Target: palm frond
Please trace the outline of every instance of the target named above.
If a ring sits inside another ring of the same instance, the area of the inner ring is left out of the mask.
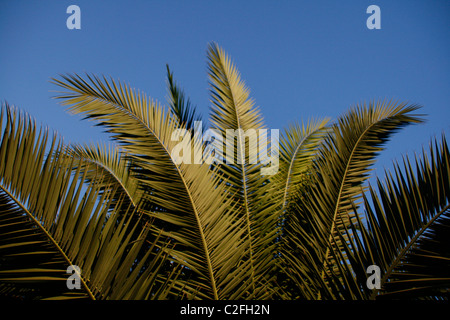
[[[248,244],[248,249],[242,259],[250,262],[249,266],[251,270],[250,284],[253,292],[260,290],[269,291],[266,276],[273,261],[274,247],[274,241],[277,231],[277,218],[276,213],[267,209],[263,209],[268,198],[262,198],[257,191],[268,177],[263,176],[264,164],[262,160],[267,153],[268,145],[267,139],[268,135],[258,108],[254,108],[254,103],[249,95],[249,91],[235,66],[227,55],[217,44],[213,43],[208,48],[208,69],[212,107],[211,108],[210,120],[212,127],[223,139],[223,158],[219,158],[218,167],[230,189],[233,198],[240,212],[238,216],[245,220],[245,237]],[[278,147],[278,141],[276,141],[277,146],[271,145],[271,153],[273,148]],[[276,159],[278,165],[278,153]]]
[[[364,196],[366,222],[358,224],[363,244],[351,248],[360,259],[359,265],[366,267],[372,264],[381,268],[381,290],[363,288],[370,298],[389,298],[432,299],[438,297],[448,297],[450,285],[450,253],[449,249],[450,191],[450,154],[444,135],[439,143],[436,139],[427,152],[423,150],[421,159],[416,155],[412,164],[409,157],[405,157],[402,165],[396,164],[394,174],[387,172],[384,183],[378,180],[377,191],[370,186],[368,194]],[[356,262],[351,266],[357,269]]]
[[[298,193],[302,191],[302,186],[309,178],[314,159],[321,144],[327,132],[329,119],[325,119],[320,121],[310,121],[305,125],[299,125],[297,122],[290,126],[284,131],[280,141],[280,161],[279,174],[275,175],[267,187],[273,191],[280,191],[281,200],[273,202],[278,202],[282,212],[289,204],[290,198],[295,198]]]
[[[82,168],[82,171],[87,170],[86,182],[89,182],[95,179],[102,179],[102,183],[109,187],[117,183],[118,189],[122,191],[117,193],[117,197],[125,196],[134,207],[140,202],[141,196],[136,177],[132,173],[132,162],[123,151],[114,145],[107,145],[104,143],[97,144],[83,145],[78,144],[72,145],[66,151],[69,157],[83,159],[86,166]]]
[[[197,112],[195,106],[192,105],[190,99],[186,97],[184,91],[178,86],[173,77],[173,73],[170,69],[168,65],[166,65],[167,71],[167,80],[169,95],[169,105],[171,110],[178,119],[181,126],[192,132],[194,131],[195,121],[202,121],[201,116]]]
[[[346,260],[344,247],[350,233],[346,232],[351,222],[358,218],[353,213],[353,208],[361,202],[363,184],[366,180],[377,155],[393,133],[408,124],[421,122],[421,117],[410,114],[419,108],[417,106],[378,101],[353,108],[346,114],[340,117],[324,141],[314,162],[313,170],[315,174],[298,203],[294,214],[300,215],[291,221],[287,221],[287,230],[292,227],[296,234],[303,229],[302,233],[311,234],[313,242],[308,242],[311,237],[307,237],[300,248],[292,248],[291,252],[305,251],[314,253],[316,261],[314,270],[321,270],[322,275],[329,287],[344,285],[340,283],[330,284],[332,276],[344,282],[346,278],[342,276],[341,262]],[[336,298],[340,293],[329,293],[331,297]],[[290,258],[296,261],[303,259],[299,256]],[[317,297],[325,298],[321,292]],[[321,282],[315,281],[320,286]],[[317,288],[318,292],[323,289]]]
[[[286,181],[283,190],[283,203],[287,202],[290,187],[296,185],[301,182],[301,177],[307,172],[310,167],[317,150],[326,132],[326,127],[329,121],[328,119],[315,122],[312,121],[302,126],[296,123],[287,129],[281,140],[281,156],[286,168],[284,176]]]
[[[106,190],[102,183],[83,184],[87,170],[82,176],[80,168],[74,172],[72,168],[85,166],[81,160],[72,159],[71,164],[63,153],[64,145],[54,136],[50,141],[47,129],[37,131],[34,121],[27,115],[21,114],[7,104],[1,108],[0,122],[6,126],[1,132],[0,149],[0,226],[2,233],[0,240],[0,291],[5,297],[20,299],[57,299],[80,298],[103,299],[111,292],[131,283],[133,288],[136,278],[131,278],[135,261],[140,255],[148,227],[140,226],[141,220],[135,210],[125,211],[119,201],[112,210],[111,202],[114,197],[115,189]],[[66,284],[68,278],[67,269],[71,264],[81,268],[80,281],[82,285],[79,291],[70,291]],[[147,265],[154,257],[154,252],[145,256]],[[157,272],[156,268],[150,272]]]

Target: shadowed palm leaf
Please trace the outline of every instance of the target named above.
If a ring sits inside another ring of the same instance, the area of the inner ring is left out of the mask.
[[[80,169],[89,165],[77,159],[68,159],[63,153],[64,146],[55,137],[49,141],[48,133],[45,129],[38,132],[32,119],[6,105],[1,108],[0,124],[4,124],[0,142],[0,227],[1,231],[0,244],[1,257],[0,264],[0,291],[2,295],[22,299],[38,298],[47,299],[85,298],[100,299],[108,297],[124,297],[119,294],[121,288],[126,287],[133,291],[141,282],[158,273],[157,262],[161,257],[161,252],[155,254],[154,250],[141,250],[147,247],[143,240],[149,228],[142,225],[141,215],[133,210],[124,210],[119,200],[113,207],[111,203],[117,190],[108,188],[96,178],[86,185],[81,182],[86,178],[87,170],[82,174]],[[81,290],[71,292],[65,284],[69,275],[65,272],[70,265],[76,265],[81,268]],[[147,264],[147,270],[136,276],[143,266],[134,263],[138,256],[142,256],[142,262]],[[155,281],[146,284],[146,293],[150,290]],[[73,171],[73,167],[79,168]]]
[[[167,79],[169,95],[169,105],[171,110],[178,119],[178,121],[182,127],[184,127],[188,130],[193,131],[194,129],[195,121],[202,121],[201,116],[197,114],[196,109],[191,103],[190,99],[185,97],[185,93],[179,87],[174,80],[173,75],[168,65],[166,65],[167,71]]]
[[[425,299],[448,298],[450,257],[449,245],[450,241],[449,225],[450,217],[450,154],[444,135],[439,143],[436,139],[429,147],[429,152],[423,151],[421,158],[415,156],[413,164],[408,156],[404,158],[403,165],[395,164],[395,174],[387,172],[384,183],[378,179],[376,191],[372,186],[364,196],[364,221],[359,221],[352,226],[352,231],[360,233],[359,242],[353,241],[347,248],[350,266],[358,276],[356,281],[362,282],[365,269],[370,265],[375,265],[381,268],[380,290],[365,290],[366,298],[403,298]],[[360,283],[361,288],[366,283]]]

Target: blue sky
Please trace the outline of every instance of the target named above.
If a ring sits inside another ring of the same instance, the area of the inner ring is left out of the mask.
[[[16,105],[64,137],[66,142],[88,142],[108,139],[94,124],[68,114],[52,96],[57,88],[49,79],[65,73],[87,73],[110,76],[145,92],[154,99],[165,102],[167,96],[165,64],[169,64],[177,80],[206,119],[209,108],[206,50],[211,41],[217,42],[233,59],[250,89],[253,98],[264,116],[267,127],[283,129],[292,121],[328,117],[334,119],[355,104],[376,99],[391,99],[423,105],[421,112],[427,114],[427,123],[406,128],[395,135],[380,158],[377,168],[390,168],[392,161],[427,146],[431,138],[445,132],[450,139],[450,1],[387,1],[375,0],[335,1],[331,0],[303,1],[123,1],[76,0],[30,1],[0,1],[0,100]],[[81,30],[70,30],[66,27],[67,7],[74,4],[81,8]],[[374,4],[381,8],[381,30],[370,30],[366,27],[367,7]]]

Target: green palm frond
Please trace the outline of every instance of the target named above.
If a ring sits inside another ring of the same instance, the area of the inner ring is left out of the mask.
[[[261,193],[257,192],[268,178],[263,175],[264,165],[261,159],[264,155],[265,148],[269,149],[267,140],[268,135],[258,108],[254,108],[254,102],[250,97],[249,92],[237,69],[225,52],[218,45],[213,43],[209,47],[207,52],[211,99],[212,104],[210,118],[212,129],[218,132],[223,140],[223,157],[218,160],[225,162],[217,165],[226,182],[231,188],[233,198],[240,212],[239,216],[245,220],[246,227],[245,236],[249,247],[242,259],[250,261],[251,275],[250,281],[252,289],[255,293],[260,289],[264,291],[263,295],[269,292],[266,276],[267,272],[271,269],[270,265],[273,261],[272,257],[274,253],[274,241],[277,231],[277,213],[264,208],[270,194],[261,199]],[[267,145],[260,138],[265,137]]]
[[[117,183],[118,188],[117,197],[125,196],[130,201],[133,206],[137,206],[142,196],[138,187],[138,181],[132,174],[132,162],[123,151],[116,146],[112,145],[107,145],[103,143],[84,145],[75,144],[66,149],[69,159],[73,157],[83,159],[86,165],[80,169],[84,170],[88,170],[86,178],[88,182],[97,179],[102,179],[102,183],[109,187]]]
[[[0,291],[3,297],[22,299],[57,299],[80,298],[103,299],[126,285],[134,289],[134,284],[139,277],[131,278],[136,267],[133,262],[141,253],[149,228],[141,225],[141,219],[135,211],[123,211],[123,206],[117,202],[115,209],[111,204],[115,191],[93,181],[86,185],[82,183],[86,177],[86,170],[82,176],[80,168],[73,172],[72,168],[85,166],[81,160],[74,159],[69,163],[63,153],[64,145],[54,137],[50,140],[47,130],[37,130],[35,123],[29,116],[19,113],[11,107],[4,105],[1,110],[0,169]],[[66,284],[68,278],[67,269],[71,264],[81,268],[80,282],[82,287],[78,291],[69,290]],[[164,259],[153,252],[147,252],[144,258],[145,263]],[[156,267],[148,272],[157,273]],[[149,282],[147,289],[155,283]],[[147,279],[154,274],[147,274]]]
[[[178,119],[181,126],[192,132],[194,129],[195,121],[202,121],[201,116],[197,112],[195,106],[192,105],[190,99],[186,97],[184,91],[178,86],[173,77],[173,73],[170,69],[168,65],[166,65],[167,71],[167,80],[169,95],[169,105],[171,110]]]
[[[365,219],[357,224],[362,243],[352,243],[347,251],[352,252],[351,266],[359,275],[360,284],[368,298],[385,298],[432,299],[438,297],[449,297],[450,279],[450,253],[449,249],[450,237],[450,154],[444,135],[440,143],[436,140],[430,145],[429,152],[423,151],[421,159],[416,155],[412,164],[410,157],[405,157],[402,165],[396,164],[394,174],[387,172],[384,182],[378,181],[376,190],[370,186],[368,194],[364,196]],[[369,290],[364,284],[364,271],[370,265],[377,265],[381,270],[380,289]]]
[[[311,235],[300,242],[305,243],[298,248],[292,248],[291,252],[298,252],[299,256],[289,257],[294,261],[302,260],[302,256],[298,251],[307,252],[314,255],[316,260],[314,270],[321,270],[322,277],[328,284],[326,291],[330,297],[336,298],[341,293],[330,293],[339,289],[345,280],[342,276],[340,261],[346,260],[344,247],[349,235],[346,231],[352,221],[358,218],[352,213],[354,205],[361,202],[363,184],[367,178],[376,155],[382,150],[383,146],[392,134],[408,124],[421,122],[420,116],[410,114],[419,107],[380,101],[352,108],[348,113],[340,117],[324,141],[314,162],[313,170],[315,174],[302,196],[298,201],[295,214],[300,215],[289,222],[286,229],[293,235],[306,233]],[[323,289],[320,281],[316,281],[319,291]],[[317,297],[325,298],[322,291]],[[333,278],[342,279],[336,282]],[[304,264],[299,261],[299,265]]]
[[[292,194],[296,194],[299,188],[301,192],[301,186],[308,178],[313,161],[327,131],[327,125],[330,120],[326,119],[321,121],[311,121],[306,124],[301,126],[297,123],[290,126],[283,134],[280,143],[281,152],[280,153],[280,173],[274,177],[279,179],[277,186],[269,185],[274,190],[282,190],[282,196],[281,205],[283,209],[288,206],[289,200]]]
[[[162,209],[175,211],[183,206],[177,206],[178,193],[167,190],[173,187],[174,191],[183,186],[171,155],[171,150],[177,142],[172,141],[172,133],[179,127],[176,119],[170,112],[166,112],[158,103],[150,100],[143,94],[137,92],[125,85],[117,84],[114,80],[108,81],[104,77],[103,82],[100,78],[88,76],[88,82],[76,74],[72,76],[63,76],[63,81],[54,79],[55,83],[68,91],[59,95],[57,98],[64,99],[63,105],[70,105],[69,111],[78,114],[83,114],[89,119],[98,121],[98,125],[103,126],[128,154],[135,167],[134,175],[141,183],[145,183],[149,188],[143,192],[151,192],[153,201]]]
[[[328,119],[317,121],[311,120],[306,125],[295,123],[287,128],[283,133],[280,140],[280,153],[279,172],[275,175],[271,176],[265,185],[261,187],[259,192],[264,194],[268,197],[267,204],[268,202],[267,210],[278,213],[279,234],[277,244],[277,249],[281,259],[277,259],[278,267],[283,271],[278,273],[278,282],[281,283],[284,276],[289,278],[300,286],[299,281],[305,279],[305,276],[310,276],[304,273],[305,267],[309,262],[303,259],[302,264],[295,264],[298,269],[299,273],[293,273],[289,270],[285,268],[284,259],[289,259],[289,254],[284,251],[289,251],[298,246],[295,242],[300,238],[309,238],[310,235],[302,233],[302,230],[297,230],[293,233],[289,233],[289,229],[285,230],[285,224],[286,220],[296,219],[296,217],[291,217],[290,213],[296,211],[291,208],[302,194],[313,173],[312,169],[313,161],[317,155],[318,150],[328,129]],[[300,279],[294,280],[297,275]]]

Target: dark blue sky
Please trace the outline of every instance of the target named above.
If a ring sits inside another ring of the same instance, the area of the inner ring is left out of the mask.
[[[153,98],[165,103],[167,94],[165,64],[169,64],[177,80],[206,119],[209,106],[206,54],[207,44],[214,40],[231,56],[251,90],[251,94],[262,113],[269,128],[285,128],[290,122],[320,117],[336,118],[354,104],[375,99],[393,99],[423,105],[421,112],[427,114],[427,123],[406,128],[394,137],[381,157],[378,167],[390,167],[391,161],[427,146],[431,138],[445,131],[450,139],[450,1],[389,1],[373,0],[337,1],[333,0],[303,1],[118,1],[80,0],[28,1],[0,1],[0,99],[21,108],[65,137],[66,142],[87,142],[107,139],[98,128],[76,116],[69,115],[52,97],[58,88],[48,81],[62,73],[86,73],[110,76],[145,92]],[[67,7],[73,3],[81,8],[81,30],[70,30],[66,27]],[[370,30],[366,27],[367,7],[374,4],[381,8],[381,30]]]

